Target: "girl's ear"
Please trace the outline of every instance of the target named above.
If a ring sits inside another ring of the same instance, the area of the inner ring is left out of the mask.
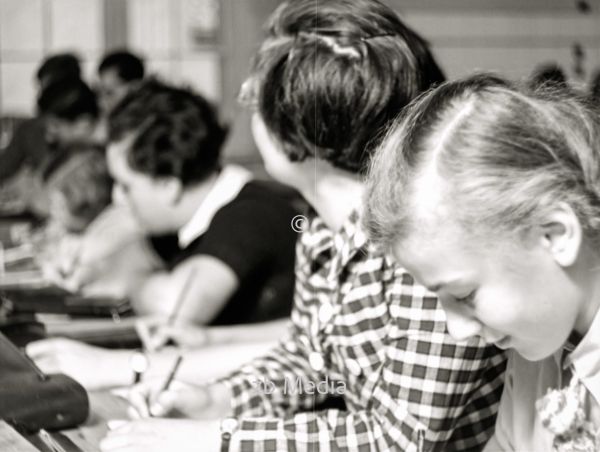
[[[548,216],[548,221],[541,226],[542,232],[541,237],[542,245],[548,249],[552,254],[555,261],[564,268],[573,265],[577,259],[583,238],[583,232],[581,224],[577,216],[571,207],[565,203],[560,203],[558,207]]]

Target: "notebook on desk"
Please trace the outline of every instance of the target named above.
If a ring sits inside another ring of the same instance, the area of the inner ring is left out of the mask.
[[[73,316],[118,318],[131,313],[131,306],[128,300],[124,298],[116,298],[105,296],[88,296],[72,293],[56,286],[42,286],[40,287],[12,287],[0,289],[0,298],[3,304],[13,313],[46,313],[67,314]]]
[[[0,291],[7,290],[12,290],[24,288],[40,288],[52,286],[52,283],[45,278],[40,270],[25,270],[21,271],[13,271],[0,274]]]
[[[57,287],[43,287],[41,288],[23,288],[11,290],[0,290],[0,330],[10,335],[12,339],[22,344],[44,337],[66,337],[95,345],[112,348],[139,348],[141,343],[136,331],[130,303],[127,299],[106,297],[91,297],[74,294]]]
[[[132,317],[125,318],[118,321],[112,319],[102,318],[80,318],[74,319],[67,315],[55,314],[36,314],[36,319],[44,326],[47,337],[64,337],[107,348],[140,348],[142,344],[137,332],[135,325],[136,318]]]

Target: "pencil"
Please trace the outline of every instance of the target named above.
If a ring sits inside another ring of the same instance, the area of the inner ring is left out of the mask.
[[[164,384],[160,392],[160,393],[164,392],[168,390],[172,382],[173,381],[177,371],[181,364],[183,359],[183,355],[178,355],[173,367],[170,372],[167,379]]]
[[[176,319],[183,305],[183,303],[189,291],[192,282],[196,274],[196,268],[194,267],[191,271],[183,286],[172,312],[168,319],[168,325],[170,326],[174,325]]]
[[[170,386],[183,359],[183,355],[178,355],[173,367],[162,387],[158,393],[156,397],[158,400],[158,396],[169,389]],[[146,398],[146,402],[148,407],[149,416],[154,418],[154,414],[152,412],[152,406],[150,403],[150,395],[148,394]]]

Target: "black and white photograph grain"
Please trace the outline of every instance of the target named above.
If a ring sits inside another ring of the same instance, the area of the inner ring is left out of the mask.
[[[600,0],[0,0],[0,452],[600,452]]]

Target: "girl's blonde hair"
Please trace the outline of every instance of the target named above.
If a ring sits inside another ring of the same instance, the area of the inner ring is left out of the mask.
[[[388,246],[405,238],[418,225],[416,215],[420,194],[429,188],[418,183],[425,170],[433,170],[442,182],[438,201],[461,227],[482,237],[494,237],[500,233],[521,233],[543,222],[549,211],[561,203],[567,203],[577,215],[587,235],[596,241],[600,234],[600,114],[594,107],[571,91],[546,88],[535,91],[515,85],[501,78],[483,74],[444,84],[417,99],[393,125],[371,164],[368,180],[365,221],[373,239]]]

